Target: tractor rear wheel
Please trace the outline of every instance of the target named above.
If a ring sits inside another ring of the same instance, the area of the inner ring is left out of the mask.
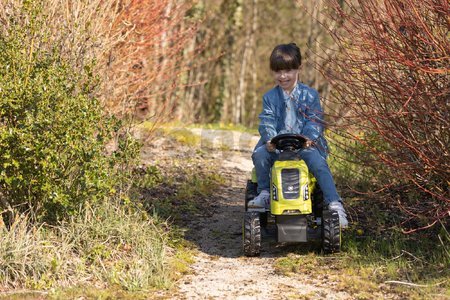
[[[260,254],[261,244],[261,237],[260,218],[260,214],[257,212],[245,212],[243,228],[243,248],[245,256],[257,256]]]
[[[267,228],[268,222],[268,214],[270,213],[266,212],[261,212],[260,215],[260,227],[264,228],[265,229]]]
[[[322,227],[322,244],[324,252],[328,254],[331,253],[335,253],[340,251],[341,243],[341,233],[338,213],[335,211],[323,210]]]

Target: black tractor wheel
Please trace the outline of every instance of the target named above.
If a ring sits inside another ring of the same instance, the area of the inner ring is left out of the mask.
[[[265,229],[266,227],[267,229],[268,221],[268,212],[261,212],[260,215],[260,226]]]
[[[313,208],[313,212],[315,217],[321,217],[323,213],[323,202],[324,198],[323,197],[323,193],[319,185],[316,182],[316,185],[314,191],[312,195]]]
[[[244,254],[249,257],[256,256],[260,255],[261,241],[260,216],[258,212],[246,212],[244,217],[243,232],[243,244]]]
[[[339,221],[339,216],[337,212],[328,210],[323,210],[322,229],[322,244],[324,252],[328,254],[331,253],[335,253],[340,251],[341,243],[341,233]]]

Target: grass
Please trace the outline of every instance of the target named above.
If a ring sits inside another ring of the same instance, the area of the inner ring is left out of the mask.
[[[195,215],[207,213],[206,212],[210,203],[209,196],[224,182],[224,178],[216,171],[217,166],[215,160],[209,160],[199,157],[188,157],[184,158],[166,160],[155,163],[162,168],[164,165],[164,173],[160,182],[156,185],[150,188],[143,186],[139,186],[138,193],[144,195],[143,204],[149,212],[155,212],[163,218],[168,218],[175,220],[187,219]]]
[[[422,232],[411,235],[405,235],[393,225],[392,216],[379,214],[382,209],[373,203],[363,203],[359,202],[348,203],[348,207],[358,206],[357,210],[364,210],[366,219],[362,222],[353,225],[351,229],[343,232],[342,252],[331,256],[325,256],[316,251],[309,251],[300,247],[276,260],[275,267],[278,273],[291,275],[305,274],[317,282],[325,282],[329,281],[337,283],[333,288],[339,291],[345,291],[357,299],[363,299],[384,298],[388,294],[410,299],[426,299],[450,297],[450,258],[449,254],[450,236],[443,225],[439,232]]]
[[[249,128],[240,124],[235,124],[231,123],[225,124],[227,123],[210,123],[208,124],[193,124],[188,127],[193,128],[203,128],[207,129],[224,130],[229,130],[258,135],[258,129],[256,128]]]
[[[170,127],[157,128],[164,137],[163,146],[157,147],[152,155],[152,161],[147,162],[148,166],[140,168],[139,181],[136,181],[135,192],[137,196],[141,195],[146,209],[150,212],[156,212],[160,217],[175,220],[185,219],[197,214],[203,214],[208,208],[210,195],[224,182],[224,178],[217,172],[220,162],[216,159],[208,158],[205,151],[201,147],[200,137],[196,135],[187,129]],[[175,149],[176,154],[166,154],[167,150]]]
[[[327,130],[326,135],[330,153],[327,160],[333,175],[337,182],[343,182],[346,186],[350,186],[358,190],[368,190],[373,184],[373,180],[377,178],[378,174],[372,169],[357,163],[357,162],[352,151],[342,149],[343,145],[346,145],[343,147],[353,147],[354,142],[349,141],[337,134]]]
[[[118,205],[106,203],[98,207],[88,207],[79,215],[57,226],[49,227],[44,225],[38,226],[30,224],[26,217],[17,216],[9,229],[2,223],[0,227],[0,283],[5,288],[23,288],[37,290],[46,290],[57,287],[66,287],[76,285],[115,285],[126,291],[134,291],[156,287],[163,288],[170,286],[167,251],[167,225],[148,218],[147,214]]]
[[[193,133],[188,129],[184,128],[176,128],[164,127],[162,130],[166,136],[168,135],[176,139],[176,141],[185,145],[191,146],[195,146],[200,145],[202,141],[200,136],[197,135]]]
[[[177,121],[161,123],[155,125],[152,121],[143,122],[141,126],[146,129],[151,130],[157,128],[200,128],[218,130],[229,130],[243,132],[253,134],[258,134],[258,127],[250,128],[240,124],[226,123],[219,122],[215,123],[200,124],[190,123],[192,124],[187,124]]]
[[[96,299],[100,300],[107,299],[113,299],[140,300],[149,299],[149,295],[151,294],[151,291],[138,291],[132,292],[126,291],[117,287],[103,288],[98,288],[91,286],[81,286],[77,287],[74,287],[67,289],[58,290],[48,296],[49,299]]]
[[[229,123],[230,124],[220,123],[198,124],[186,124],[179,122],[169,122],[155,125],[155,124],[149,121],[145,121],[140,127],[147,131],[147,132],[151,131],[153,135],[156,133],[174,137],[178,141],[187,145],[192,146],[200,145],[201,139],[201,137],[192,133],[191,129],[202,129],[224,131],[236,131],[242,133],[247,133],[253,135],[259,135],[257,128],[249,128],[239,124],[235,124]]]

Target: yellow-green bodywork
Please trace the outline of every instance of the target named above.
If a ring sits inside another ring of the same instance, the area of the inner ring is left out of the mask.
[[[256,169],[253,167],[251,175],[251,180],[253,183],[257,183]]]
[[[287,215],[310,214],[312,213],[312,204],[311,193],[313,192],[315,180],[309,172],[307,165],[303,160],[293,161],[292,159],[287,161],[275,161],[271,171],[271,186],[270,190],[271,196],[271,214],[276,215]],[[282,190],[282,169],[298,169],[300,174],[299,179],[299,190],[298,197],[294,199],[285,199]]]

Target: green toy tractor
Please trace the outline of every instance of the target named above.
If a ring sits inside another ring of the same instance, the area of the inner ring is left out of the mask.
[[[306,140],[303,136],[295,134],[282,134],[274,137],[271,141],[280,152],[278,158],[273,165],[271,171],[270,208],[249,208],[247,204],[257,195],[257,187],[256,176],[253,169],[252,179],[247,182],[245,201],[245,212],[243,228],[243,247],[245,256],[259,256],[261,248],[261,229],[275,223],[277,243],[291,243],[306,242],[314,240],[321,240],[323,249],[325,253],[339,252],[341,244],[341,233],[338,212],[323,209],[323,196],[319,186],[303,160],[298,157],[297,151],[304,147]]]

